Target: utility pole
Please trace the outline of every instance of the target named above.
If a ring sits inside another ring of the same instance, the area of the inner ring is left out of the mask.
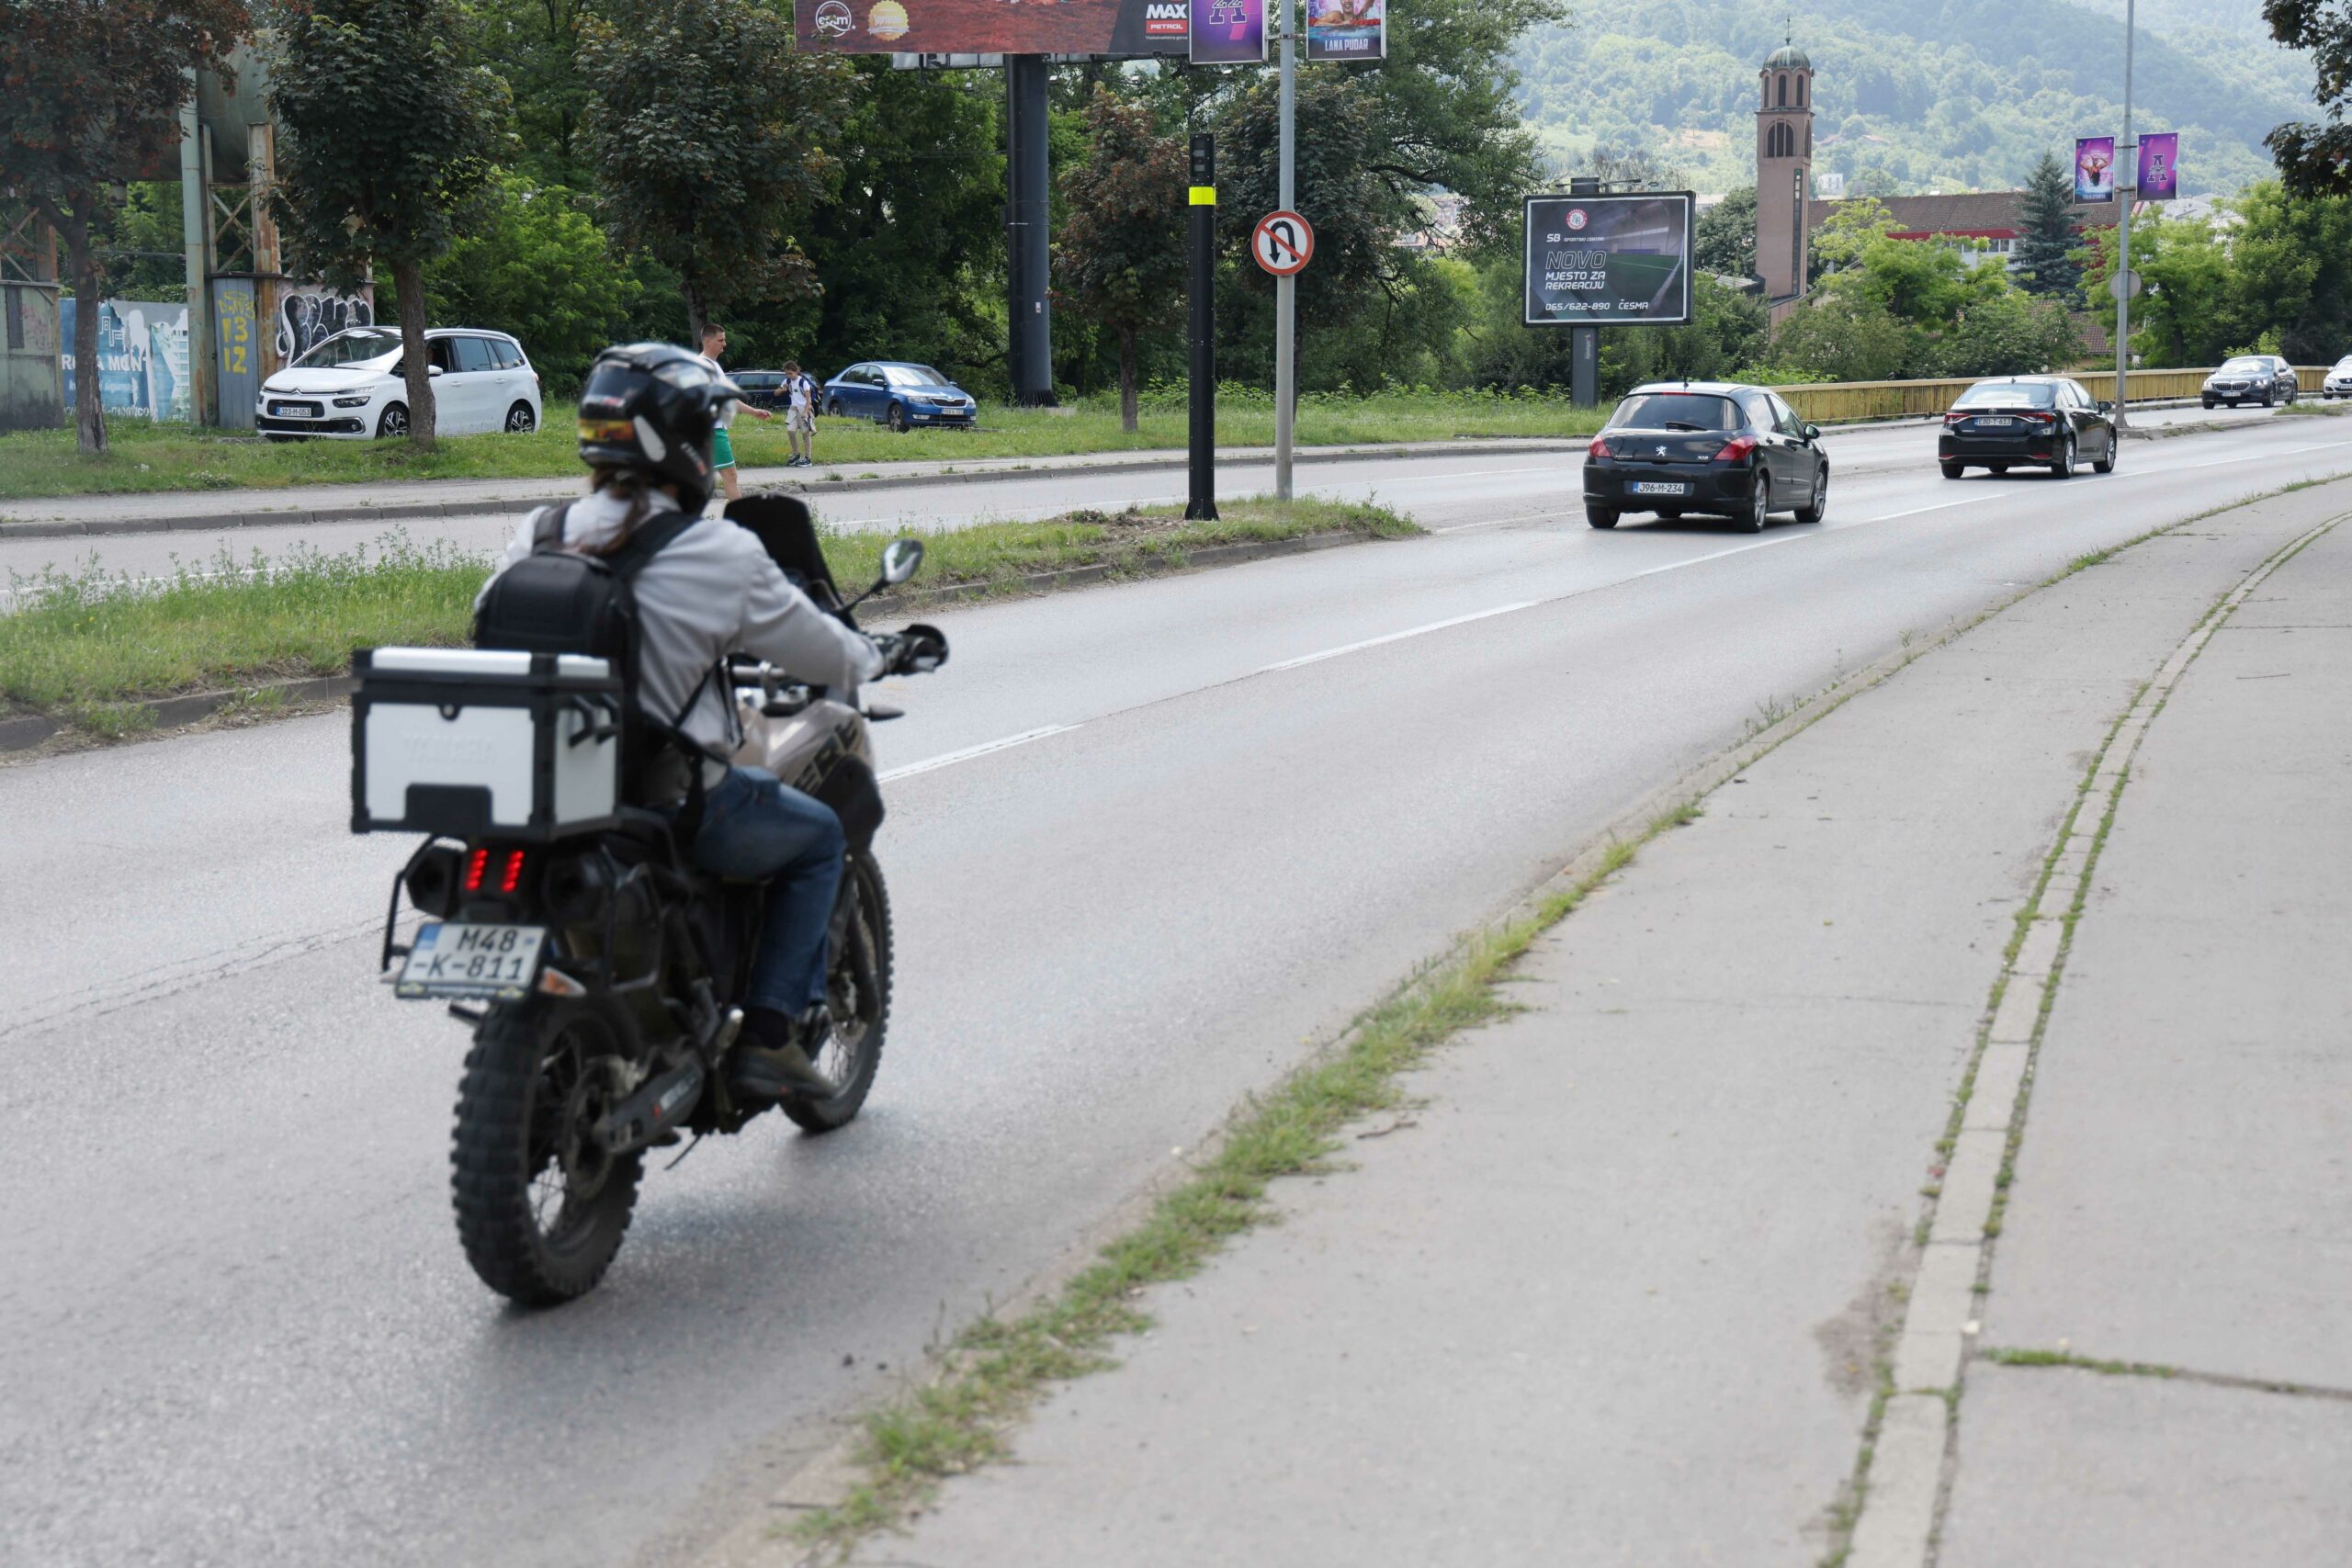
[[[1577,325],[1570,327],[1571,345],[1571,402],[1577,408],[1593,408],[1598,404],[1598,366],[1599,327]],[[1576,176],[1570,180],[1570,195],[1589,196],[1602,194],[1602,183],[1596,176]]]
[[[1293,499],[1293,445],[1296,382],[1295,341],[1296,278],[1286,275],[1276,277],[1275,489],[1278,500],[1286,503]],[[1295,44],[1293,0],[1272,0],[1280,15],[1279,150],[1278,208],[1286,212],[1295,210]]]
[[[2132,204],[2137,198],[2137,145],[2132,124],[2132,61],[2135,0],[2126,0],[2126,32],[2123,130],[2117,155],[2118,172],[2116,197],[2119,204],[2119,264],[2117,272],[2116,379],[2115,418],[2118,430],[2128,427],[2128,390],[2131,279],[2132,276],[2130,229]]]

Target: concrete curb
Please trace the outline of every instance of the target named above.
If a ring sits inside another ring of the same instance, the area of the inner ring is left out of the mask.
[[[192,513],[146,517],[82,521],[61,518],[0,519],[0,541],[258,527],[287,527],[347,522],[390,523],[413,519],[473,516],[526,512],[580,494],[578,484],[551,485],[548,491],[521,496],[300,509]],[[1104,474],[1183,470],[1188,459],[1178,455],[1129,459],[823,480],[790,479],[759,484],[753,491],[811,495]],[[1295,456],[1297,463],[1396,460],[1431,457],[1581,454],[1589,439],[1529,437],[1437,445],[1420,444],[1305,449]],[[1271,462],[1271,451],[1261,457],[1253,448],[1224,455],[1223,464]]]
[[[346,695],[356,686],[353,677],[306,677],[262,682],[235,688],[129,702],[119,705],[145,712],[151,728],[160,729],[198,722],[237,702],[277,694],[293,703],[332,700]],[[0,755],[32,750],[68,728],[64,722],[46,714],[27,714],[0,718]]]
[[[2265,559],[2179,642],[2114,726],[2083,775],[2075,803],[2043,861],[2042,881],[2021,916],[2019,936],[1995,986],[1989,1019],[1962,1081],[1965,1095],[1893,1357],[1891,1393],[1858,1477],[1862,1504],[1846,1560],[1850,1568],[1923,1568],[1931,1559],[1939,1519],[1948,1503],[1953,1428],[1977,1330],[1977,1294],[1988,1285],[1996,1217],[2007,1198],[2000,1176],[2020,1141],[2045,1020],[2062,978],[2075,923],[2085,908],[2085,890],[2147,727],[2205,644],[2279,565],[2349,517],[2347,512],[2311,528]]]

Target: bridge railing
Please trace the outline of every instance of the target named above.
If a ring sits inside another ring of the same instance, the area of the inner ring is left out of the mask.
[[[1938,415],[1948,410],[1959,396],[1984,377],[1792,385],[1774,388],[1805,421],[1824,423]],[[2213,372],[2210,368],[2136,369],[2130,372],[2128,400],[2133,403],[2198,397],[2203,381]],[[2114,378],[2111,371],[2082,373],[2076,376],[2096,398],[2112,393]],[[2307,393],[2320,392],[2328,367],[2297,367],[2300,389]]]

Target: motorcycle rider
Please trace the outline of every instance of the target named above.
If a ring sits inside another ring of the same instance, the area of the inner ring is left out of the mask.
[[[846,691],[891,670],[907,647],[895,638],[870,639],[821,609],[788,581],[752,534],[722,517],[700,517],[713,490],[712,439],[719,408],[744,394],[698,355],[665,343],[610,347],[594,361],[581,395],[579,454],[592,469],[590,493],[560,509],[560,548],[593,555],[608,555],[650,520],[681,509],[695,521],[637,571],[639,700],[641,710],[675,725],[699,752],[656,770],[647,805],[679,810],[699,767],[706,797],[690,856],[709,873],[767,882],[764,919],[751,974],[742,1033],[726,1064],[729,1085],[738,1095],[771,1100],[791,1090],[825,1097],[836,1088],[816,1065],[831,1032],[826,1004],[829,924],[844,862],[844,834],[833,809],[763,772],[727,763],[741,736],[722,660],[736,651],[756,656],[810,683]],[[519,527],[499,572],[531,556],[546,508]]]

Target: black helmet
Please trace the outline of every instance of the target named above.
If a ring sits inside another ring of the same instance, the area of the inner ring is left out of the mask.
[[[725,400],[742,398],[742,390],[698,355],[669,344],[652,342],[606,348],[589,370],[579,401],[579,453],[592,468],[614,468],[641,472],[655,481],[676,484],[683,508],[692,514],[706,506],[715,487],[710,447],[718,412]]]

